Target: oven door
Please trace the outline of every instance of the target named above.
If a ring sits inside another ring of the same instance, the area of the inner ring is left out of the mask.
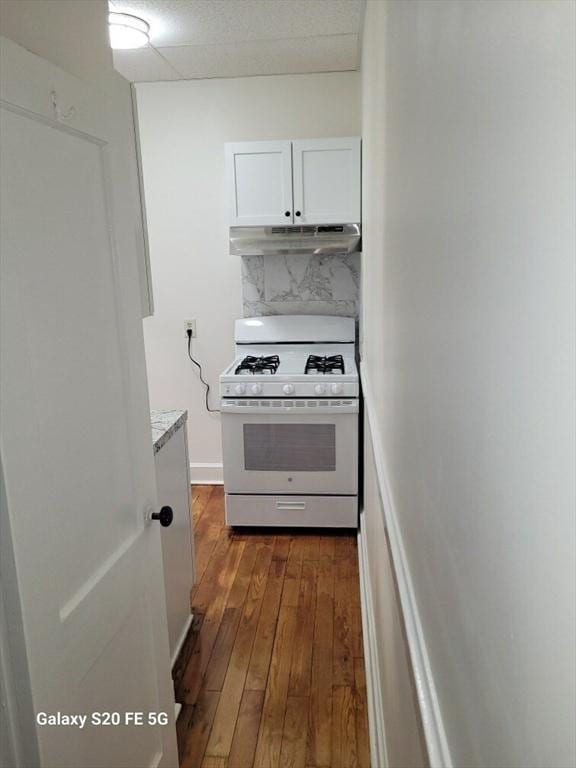
[[[357,495],[358,475],[358,400],[222,400],[223,457],[225,490],[229,494],[306,494]]]

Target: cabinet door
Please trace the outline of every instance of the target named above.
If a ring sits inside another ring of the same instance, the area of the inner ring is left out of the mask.
[[[293,219],[292,192],[291,141],[271,141],[269,142],[247,142],[226,144],[227,175],[229,187],[229,225],[279,225],[292,223]]]
[[[189,469],[186,439],[186,425],[180,427],[155,456],[156,474],[158,497],[162,505],[166,504],[172,507],[174,515],[172,525],[161,530],[161,534],[169,643],[172,667],[184,642],[191,621],[190,594],[193,583],[193,535],[191,529]]]
[[[360,149],[360,137],[293,141],[294,211],[294,223],[311,224],[358,223],[361,219],[360,202],[360,184],[361,172]]]

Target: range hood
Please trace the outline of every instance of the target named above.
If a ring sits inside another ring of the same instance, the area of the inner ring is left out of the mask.
[[[359,224],[343,224],[339,225],[268,226],[256,226],[230,227],[230,255],[274,255],[313,254],[321,255],[332,254],[343,254],[359,251],[361,247],[361,229]]]

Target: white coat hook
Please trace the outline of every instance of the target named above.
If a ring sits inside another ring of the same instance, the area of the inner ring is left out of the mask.
[[[67,112],[63,112],[62,108],[58,102],[57,92],[54,90],[50,93],[55,119],[60,122],[66,122],[72,119],[76,113],[75,107],[73,106],[70,107]]]

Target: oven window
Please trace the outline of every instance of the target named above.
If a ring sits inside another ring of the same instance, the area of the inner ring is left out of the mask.
[[[334,424],[272,424],[243,424],[245,470],[300,472],[336,471],[336,432]]]

